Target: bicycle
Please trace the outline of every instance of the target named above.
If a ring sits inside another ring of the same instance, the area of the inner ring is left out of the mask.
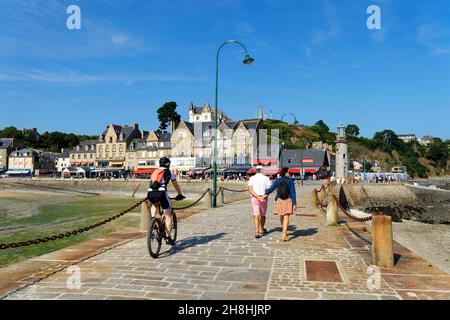
[[[158,210],[158,214],[150,220],[149,228],[147,236],[147,246],[149,254],[153,258],[157,258],[160,252],[162,244],[162,240],[167,240],[166,229],[166,220],[165,215],[161,207],[160,203],[157,204]],[[176,243],[177,235],[177,219],[176,214],[173,208],[171,208],[172,225],[169,234],[174,243]],[[176,200],[176,198],[170,198],[170,200]]]

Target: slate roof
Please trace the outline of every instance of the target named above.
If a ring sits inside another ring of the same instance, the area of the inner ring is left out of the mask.
[[[309,167],[321,167],[328,164],[328,158],[326,155],[327,150],[305,149],[295,149],[293,150],[283,150],[282,152],[283,162],[283,166],[288,167],[294,167],[298,166]],[[314,161],[311,163],[302,163],[300,159],[311,159]],[[289,164],[289,159],[291,161]]]
[[[0,138],[0,149],[6,149],[10,147],[12,147],[12,146],[14,139],[12,138]]]

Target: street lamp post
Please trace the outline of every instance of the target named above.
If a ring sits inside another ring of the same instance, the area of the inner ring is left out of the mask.
[[[216,72],[215,95],[215,123],[214,146],[214,150],[213,173],[213,187],[212,204],[215,209],[217,206],[217,160],[218,154],[217,156],[218,150],[217,144],[218,128],[218,90],[219,68],[219,55],[222,48],[226,45],[232,43],[237,44],[241,46],[245,53],[245,57],[243,61],[244,64],[249,65],[253,63],[254,59],[250,57],[246,48],[241,42],[234,40],[229,40],[220,45],[217,51],[216,60]]]

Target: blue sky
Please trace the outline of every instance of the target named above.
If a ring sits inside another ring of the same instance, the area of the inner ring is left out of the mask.
[[[226,46],[221,53],[220,90],[219,106],[233,119],[254,118],[261,104],[277,119],[285,112],[293,112],[300,122],[308,125],[322,119],[333,129],[341,122],[359,124],[363,136],[372,136],[374,132],[389,128],[401,133],[429,134],[450,139],[450,3],[446,0],[423,1],[399,0],[370,1],[360,0],[146,0],[91,0],[87,1],[37,0],[0,0],[0,126],[35,127],[41,130],[97,134],[109,123],[122,124],[138,123],[146,130],[157,128],[156,109],[167,101],[176,101],[183,118],[187,118],[187,108],[191,101],[198,105],[214,100],[215,51],[220,43],[231,38],[242,41],[256,60],[252,66],[242,65],[243,52],[237,45]],[[370,30],[366,27],[367,7],[373,3],[381,7],[381,30]],[[81,7],[81,30],[68,30],[66,8],[73,3]]]

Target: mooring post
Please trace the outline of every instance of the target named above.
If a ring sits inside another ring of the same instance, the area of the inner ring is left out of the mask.
[[[150,212],[148,204],[148,201],[144,201],[141,205],[141,214],[140,229],[143,231],[147,231],[149,226],[150,216]]]
[[[316,207],[319,205],[319,202],[316,190],[313,189],[312,192],[312,204],[315,208]]]
[[[393,236],[392,223],[392,217],[389,215],[378,214],[374,214],[372,220],[372,259],[373,264],[379,267],[386,268],[394,268]]]
[[[329,200],[327,207],[326,214],[327,224],[330,225],[337,225],[338,221],[338,209],[336,200],[334,197],[330,197]]]
[[[221,202],[223,206],[225,203],[224,192],[223,188],[220,193],[221,197]]]
[[[213,191],[210,190],[208,191],[209,195],[209,208],[213,208],[214,207],[213,202]]]

